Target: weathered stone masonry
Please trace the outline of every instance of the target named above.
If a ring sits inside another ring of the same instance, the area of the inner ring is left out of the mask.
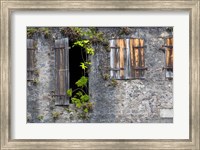
[[[145,80],[117,80],[117,86],[110,85],[110,80],[103,80],[103,74],[110,72],[103,68],[109,67],[110,56],[108,51],[106,51],[103,45],[94,44],[95,51],[95,55],[91,57],[92,67],[89,76],[89,91],[92,103],[94,103],[93,110],[90,114],[90,120],[84,120],[80,118],[78,112],[74,111],[65,111],[65,107],[59,106],[55,106],[55,100],[50,93],[55,90],[54,52],[52,49],[54,39],[62,36],[59,31],[59,28],[51,28],[52,37],[46,39],[43,34],[34,34],[33,39],[37,41],[35,56],[36,60],[35,65],[40,74],[36,77],[39,81],[37,85],[27,84],[27,121],[32,123],[39,122],[51,123],[52,122],[73,122],[112,123],[160,123],[173,122],[173,80],[166,80],[164,72],[162,69],[165,63],[164,54],[159,49],[164,43],[163,39],[158,37],[168,35],[168,33],[164,27],[140,27],[136,28],[130,28],[130,33],[127,37],[137,37],[144,38],[146,47],[145,50],[145,64],[148,69],[145,73]],[[119,32],[120,28],[108,28],[97,28],[109,39],[113,36],[117,36]],[[57,118],[51,114],[55,112],[59,114]],[[72,110],[74,107],[72,103],[69,107]]]

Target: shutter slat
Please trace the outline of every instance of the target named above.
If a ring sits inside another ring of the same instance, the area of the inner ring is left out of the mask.
[[[140,67],[144,68],[145,67],[145,63],[144,52],[144,47],[143,49],[144,45],[144,40],[142,39],[140,39],[140,47],[143,47],[141,48],[140,49]],[[144,70],[140,70],[140,77],[144,77]]]
[[[136,68],[141,66],[139,66],[139,60],[140,62],[139,57],[139,48],[135,48],[138,47],[139,47],[139,39],[134,39],[134,45],[135,49],[134,47],[135,61],[135,66]],[[140,77],[140,73],[139,70],[135,70],[135,78],[139,78]]]
[[[125,68],[124,66],[125,70],[125,79],[127,79],[131,78],[131,59],[130,44],[130,39],[126,39],[126,45],[125,43],[126,47],[126,54],[125,52],[126,56],[126,62],[125,60],[126,63]]]
[[[116,79],[120,79],[120,70],[119,72],[120,66],[120,49],[118,48],[116,48],[115,53],[115,66],[114,67],[119,70],[117,71],[115,71],[115,77]]]
[[[135,76],[135,72],[133,68],[135,68],[135,61],[134,48],[134,43],[133,39],[130,39],[130,52],[131,66],[131,77],[134,78]]]

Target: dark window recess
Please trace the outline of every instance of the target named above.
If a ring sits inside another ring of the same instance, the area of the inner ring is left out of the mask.
[[[138,38],[127,38],[125,39],[111,39],[110,42],[110,49],[111,47],[110,56],[110,74],[111,78],[118,79],[143,79],[144,77],[145,70],[147,69],[145,66],[145,62],[144,39]]]
[[[55,40],[55,48],[54,46],[55,54],[55,70],[56,80],[55,95],[54,95],[56,98],[55,105],[68,105],[69,103],[69,98],[66,93],[66,92],[69,88],[69,51],[68,38],[65,38],[61,39]]]
[[[173,79],[173,37],[169,36],[171,37],[168,37],[164,38],[165,43],[162,47],[161,50],[163,50],[165,54],[165,67],[162,68],[165,69],[165,77],[168,79]]]
[[[87,55],[85,49],[82,48],[78,46],[74,46],[70,45],[71,49],[70,47],[69,56],[69,64],[70,80],[70,88],[72,88],[72,90],[78,89],[77,88],[76,83],[83,75],[87,77],[88,77],[88,74],[86,70],[84,73],[84,71],[81,67],[80,65],[82,61],[83,62],[87,60]],[[88,88],[84,88],[84,92],[88,93]],[[86,86],[88,87],[88,85]],[[73,94],[72,96],[74,96]]]
[[[36,51],[34,40],[32,39],[27,39],[27,81],[33,81],[34,79],[33,80],[33,75],[35,68],[34,64],[35,54],[35,49]]]

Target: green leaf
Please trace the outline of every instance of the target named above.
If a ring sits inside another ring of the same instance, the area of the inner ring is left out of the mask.
[[[84,94],[80,91],[79,91],[75,94],[80,97],[81,96]]]
[[[87,85],[88,79],[87,77],[83,76],[75,83],[78,87],[82,87],[82,88]]]
[[[90,47],[89,49],[87,46],[86,50],[87,54],[94,55],[94,49]]]
[[[86,107],[84,110],[85,113],[88,113],[88,109]]]
[[[81,108],[82,104],[81,103],[77,103],[76,106],[77,108]]]
[[[84,64],[86,63],[81,62],[81,65],[80,65],[83,70],[84,70],[88,67]]]
[[[79,46],[85,48],[87,48],[85,47],[89,44],[89,40],[79,40],[81,41],[77,41],[73,44],[73,48],[75,46]]]
[[[70,98],[72,95],[72,89],[71,88],[67,90],[67,94]]]
[[[71,99],[73,104],[80,103],[80,99],[72,97],[74,98]]]
[[[89,62],[85,62],[86,65],[91,65],[93,63]]]
[[[83,102],[88,102],[89,100],[89,95],[86,94],[80,97],[82,103]]]

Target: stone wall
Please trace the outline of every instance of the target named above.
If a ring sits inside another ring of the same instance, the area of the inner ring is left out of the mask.
[[[52,50],[53,44],[53,40],[58,37],[62,37],[59,31],[59,28],[50,28],[52,36],[47,38],[41,33],[34,34],[33,39],[37,40],[37,50],[35,54],[36,60],[35,64],[39,74],[34,76],[40,81],[35,85],[28,83],[27,86],[27,121],[32,123],[39,122],[51,123],[52,122],[81,122],[104,123],[164,123],[173,122],[173,80],[169,80],[165,79],[165,74],[162,68],[164,65],[164,53],[158,49],[164,44],[163,39],[158,37],[168,35],[167,28],[163,27],[140,27],[136,28],[128,28],[129,34],[120,36],[137,37],[144,38],[146,47],[145,50],[145,64],[148,69],[145,73],[145,80],[116,80],[117,85],[113,86],[111,80],[106,80],[102,77],[110,72],[104,68],[109,67],[110,56],[109,58],[109,51],[105,50],[105,47],[100,44],[94,44],[95,51],[95,55],[91,57],[92,67],[89,76],[89,93],[91,98],[91,102],[93,102],[93,110],[89,115],[89,119],[85,120],[81,118],[79,113],[71,103],[69,107],[55,106],[55,100],[52,96],[51,92],[55,90],[54,56],[54,51]],[[109,39],[113,36],[117,36],[121,29],[119,28],[108,28],[98,28],[99,31],[103,32],[105,37]]]

